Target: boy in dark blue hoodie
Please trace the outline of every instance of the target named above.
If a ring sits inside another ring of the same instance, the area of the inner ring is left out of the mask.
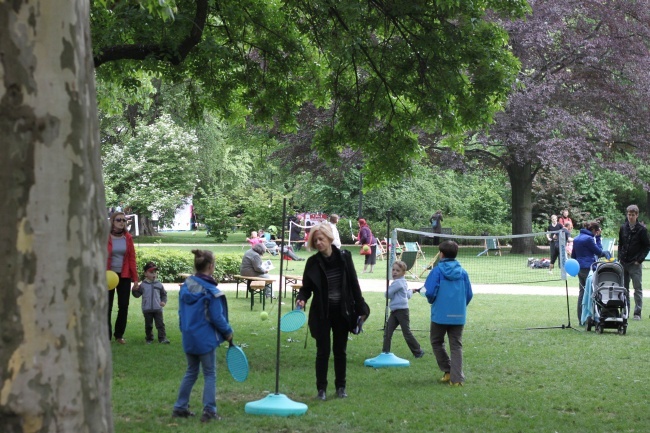
[[[424,284],[425,295],[431,307],[430,342],[440,370],[444,373],[441,382],[447,382],[452,386],[462,386],[465,380],[462,367],[463,362],[462,341],[462,336],[466,319],[466,313],[467,307],[473,296],[470,280],[467,273],[456,259],[458,251],[458,246],[455,242],[447,240],[439,244],[440,260],[437,266],[431,271]],[[448,336],[451,354],[450,358],[445,348],[445,335]]]
[[[189,409],[189,402],[192,388],[198,377],[200,366],[204,375],[202,423],[222,419],[217,413],[216,400],[216,357],[215,350],[223,341],[232,341],[233,331],[228,321],[228,309],[225,295],[217,288],[217,284],[213,277],[215,261],[212,251],[192,250],[195,257],[196,274],[187,278],[181,287],[179,295],[179,323],[182,336],[182,344],[186,355],[188,367],[180,386],[178,397],[173,409],[172,418],[186,418],[195,415]]]

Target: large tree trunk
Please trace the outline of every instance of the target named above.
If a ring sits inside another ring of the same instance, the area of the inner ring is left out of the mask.
[[[91,44],[90,40],[88,0],[34,0],[30,1],[0,1],[0,141],[3,153],[0,163],[0,240],[3,269],[0,273],[2,298],[0,305],[0,430],[4,433],[27,432],[113,432],[110,384],[112,370],[107,324],[107,303],[105,269],[107,229],[101,169]]]
[[[507,167],[509,177],[512,191],[512,234],[528,234],[532,232],[532,183],[534,176],[532,168],[528,162],[522,165],[517,165],[513,164]],[[537,250],[532,237],[512,239],[512,246],[511,253],[529,255]]]

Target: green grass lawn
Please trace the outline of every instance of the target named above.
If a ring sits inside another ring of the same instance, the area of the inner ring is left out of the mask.
[[[650,398],[650,372],[647,367],[650,339],[650,321],[632,322],[625,337],[609,331],[602,335],[569,329],[526,330],[530,327],[558,326],[567,322],[566,299],[560,296],[514,296],[477,294],[470,305],[468,322],[464,336],[464,366],[467,382],[463,388],[451,388],[437,382],[441,375],[428,342],[429,307],[423,297],[411,299],[411,323],[416,336],[427,353],[421,360],[412,357],[399,331],[394,334],[392,352],[411,361],[411,368],[375,370],[364,366],[364,360],[378,355],[381,351],[385,301],[381,293],[365,293],[373,312],[362,335],[351,336],[348,348],[348,399],[335,399],[331,386],[327,402],[315,401],[314,342],[310,337],[304,350],[305,330],[281,335],[279,392],[310,407],[305,415],[290,418],[247,415],[244,410],[245,403],[259,400],[276,390],[276,348],[278,307],[275,303],[268,321],[261,321],[259,311],[251,311],[248,300],[228,295],[231,322],[235,331],[235,341],[245,346],[251,369],[248,380],[243,383],[234,382],[225,368],[225,347],[218,349],[218,411],[225,419],[216,425],[201,425],[198,418],[183,420],[172,419],[170,415],[185,368],[177,317],[177,292],[170,292],[165,318],[170,345],[145,345],[140,302],[132,298],[125,347],[113,343],[113,407],[116,432],[344,432],[592,432],[648,432],[647,402]],[[200,413],[202,382],[199,378],[192,395],[192,409]],[[572,318],[576,298],[570,298]],[[333,383],[333,367],[330,362],[330,382]]]

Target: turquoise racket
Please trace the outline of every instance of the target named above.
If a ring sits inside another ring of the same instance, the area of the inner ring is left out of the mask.
[[[298,330],[305,324],[306,320],[306,316],[304,312],[299,305],[296,309],[286,314],[281,318],[280,329],[283,332],[293,332]]]
[[[240,347],[236,346],[230,340],[229,344],[229,348],[226,355],[226,362],[230,373],[234,380],[238,382],[242,382],[246,380],[249,372],[249,367],[247,358],[244,352]]]

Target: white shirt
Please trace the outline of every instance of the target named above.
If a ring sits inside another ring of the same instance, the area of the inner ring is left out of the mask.
[[[329,223],[331,227],[334,239],[332,243],[332,245],[333,245],[340,249],[342,244],[341,243],[340,236],[336,224],[329,222]]]

